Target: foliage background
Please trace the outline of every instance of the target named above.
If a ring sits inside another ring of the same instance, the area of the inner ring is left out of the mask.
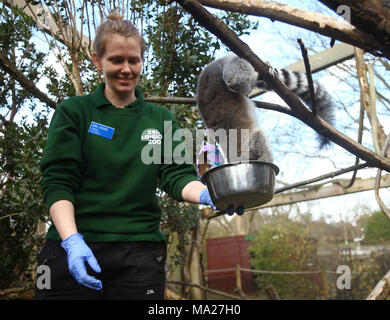
[[[259,230],[258,234],[249,250],[251,257],[251,266],[256,270],[268,270],[286,272],[295,272],[298,270],[302,272],[318,271],[319,267],[317,256],[317,243],[316,239],[310,237],[309,228],[301,221],[291,220],[285,215],[277,215],[270,224],[266,224]],[[265,288],[268,284],[273,284],[279,295],[285,299],[312,299],[320,296],[321,284],[318,277],[308,274],[256,274],[256,282],[260,288]]]

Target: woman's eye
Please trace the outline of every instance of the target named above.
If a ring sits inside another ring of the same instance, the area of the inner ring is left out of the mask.
[[[122,62],[124,60],[119,57],[112,57],[108,59],[111,63],[118,64]]]

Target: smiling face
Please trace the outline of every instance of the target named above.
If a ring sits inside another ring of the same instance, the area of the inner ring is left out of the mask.
[[[138,84],[142,68],[141,47],[139,39],[135,36],[125,37],[118,34],[111,34],[106,38],[105,45],[105,49],[103,54],[100,58],[96,53],[93,53],[93,63],[103,73],[106,84],[104,93],[109,101],[118,107],[122,107],[136,100],[135,93],[135,88]]]

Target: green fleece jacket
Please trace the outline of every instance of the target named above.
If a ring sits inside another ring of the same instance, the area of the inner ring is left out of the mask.
[[[159,228],[161,212],[157,202],[156,189],[158,187],[179,201],[183,201],[181,193],[185,185],[192,181],[198,180],[194,166],[190,164],[176,164],[174,160],[170,162],[166,152],[171,152],[181,142],[172,140],[170,133],[166,139],[171,139],[172,148],[164,151],[164,122],[172,125],[173,134],[179,127],[174,117],[165,107],[159,107],[144,101],[141,91],[137,88],[136,93],[137,100],[124,108],[116,108],[104,96],[104,82],[92,94],[72,97],[64,101],[57,107],[50,125],[48,138],[41,163],[43,196],[48,208],[57,200],[69,200],[74,204],[77,229],[87,241],[160,241],[165,239]],[[49,228],[46,239],[61,239],[53,225]],[[164,155],[169,160],[164,162]]]

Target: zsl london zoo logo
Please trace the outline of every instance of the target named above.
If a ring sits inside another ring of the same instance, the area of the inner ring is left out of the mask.
[[[148,144],[156,144],[160,145],[161,144],[162,136],[160,132],[157,129],[151,128],[144,130],[142,134],[141,135],[141,141],[148,141]]]

